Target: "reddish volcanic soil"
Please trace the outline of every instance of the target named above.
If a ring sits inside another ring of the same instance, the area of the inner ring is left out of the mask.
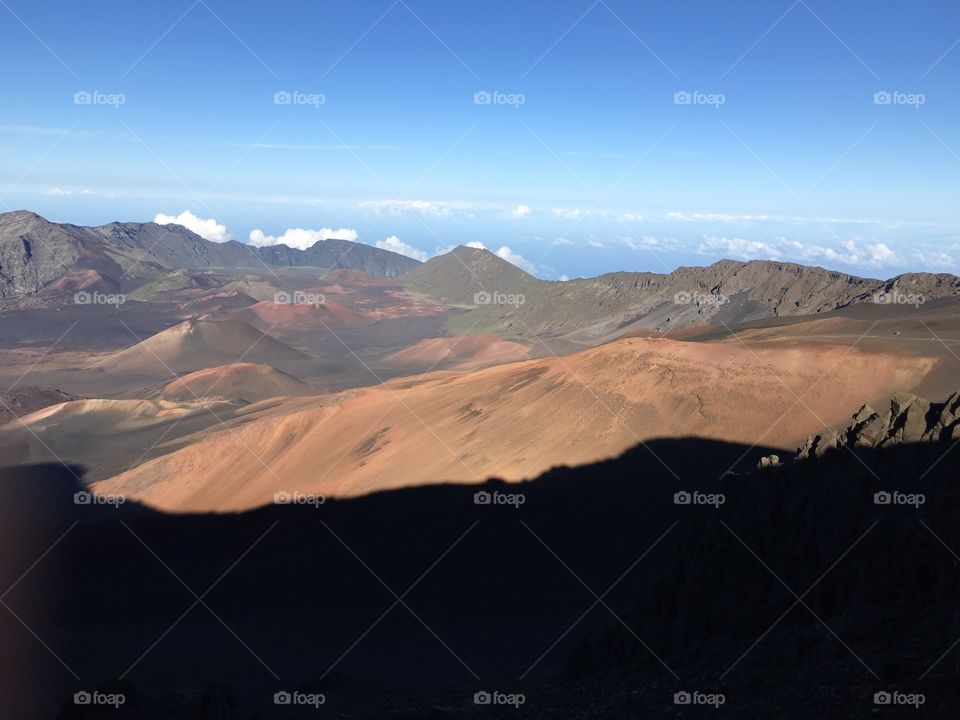
[[[94,269],[76,269],[67,273],[43,289],[42,295],[52,296],[84,290],[92,291],[117,292],[117,284],[107,279]]]
[[[257,303],[249,307],[236,312],[233,317],[260,327],[275,327],[282,330],[304,331],[314,329],[321,329],[325,326],[335,328],[372,323],[372,319],[339,303],[329,300],[316,304],[292,304],[276,303],[271,300]]]
[[[490,365],[521,360],[527,357],[529,348],[522,344],[504,340],[492,333],[480,333],[474,335],[446,338],[433,338],[425,339],[407,348],[388,355],[383,362],[392,367],[423,370],[437,368],[460,369],[465,370]]]
[[[446,311],[446,307],[428,300],[398,290],[386,290],[384,294],[387,302],[376,298],[367,298],[356,300],[354,306],[363,309],[370,317],[378,319],[386,319],[409,316],[424,316],[437,315]]]
[[[318,393],[313,388],[294,377],[268,366],[249,363],[238,363],[231,365],[200,370],[178,378],[165,385],[157,391],[156,396],[166,400],[187,402],[197,399],[217,399],[238,400],[251,403],[274,397],[298,396]]]
[[[93,362],[90,367],[130,376],[157,377],[168,377],[175,373],[187,372],[230,364],[243,360],[280,367],[308,360],[304,354],[244,323],[236,320],[220,321],[202,319],[186,321],[146,339],[122,351],[110,354]]]
[[[496,475],[512,482],[533,477],[556,465],[586,463],[615,456],[645,439],[692,436],[794,449],[800,440],[827,424],[842,426],[863,402],[883,402],[897,391],[916,387],[938,360],[899,353],[866,352],[841,346],[747,347],[737,342],[709,344],[630,338],[566,356],[523,361],[465,373],[439,372],[330,396],[278,403],[235,432],[216,432],[198,442],[96,485],[101,492],[120,492],[166,510],[231,511],[269,503],[276,491],[298,491],[348,497],[387,488],[451,481],[473,483]]]

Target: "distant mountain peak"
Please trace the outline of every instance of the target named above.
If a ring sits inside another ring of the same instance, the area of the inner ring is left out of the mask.
[[[449,252],[432,258],[413,270],[404,275],[403,279],[409,288],[439,300],[458,304],[473,303],[477,293],[502,293],[514,295],[523,294],[526,288],[541,282],[523,270],[486,249],[460,245]]]

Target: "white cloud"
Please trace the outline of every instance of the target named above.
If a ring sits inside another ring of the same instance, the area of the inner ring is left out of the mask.
[[[522,218],[527,216],[531,214],[532,209],[529,205],[521,204],[512,210],[512,216],[516,218]]]
[[[635,251],[643,249],[651,249],[661,247],[660,239],[650,235],[636,238],[627,236],[622,236],[617,239],[626,247]]]
[[[496,251],[497,256],[515,265],[528,273],[533,274],[537,271],[533,263],[529,261],[519,254],[514,252],[507,246],[503,246]]]
[[[80,196],[91,196],[99,194],[99,193],[87,188],[77,191],[56,187],[46,190],[46,196],[57,197],[65,197],[77,195]]]
[[[955,259],[948,253],[937,250],[930,251],[920,250],[913,251],[914,261],[923,267],[954,270],[957,266]]]
[[[790,255],[798,261],[806,263],[814,262],[837,263],[867,268],[889,267],[901,265],[904,260],[885,243],[856,242],[861,238],[844,240],[837,248],[811,243],[804,243],[780,237],[776,239],[790,251]]]
[[[899,263],[899,258],[885,243],[879,243],[868,247],[871,263],[879,265],[888,264],[895,264]]]
[[[252,230],[249,235],[249,244],[258,247],[272,246],[283,244],[295,249],[306,250],[319,242],[329,239],[336,239],[357,242],[359,237],[357,230],[350,228],[333,229],[329,228],[313,229],[289,228],[281,236],[267,236],[262,230],[256,229]],[[394,235],[370,244],[377,248],[393,252],[422,261],[428,260],[429,254],[400,240]]]
[[[765,221],[770,219],[767,215],[737,214],[715,213],[694,213],[670,212],[665,216],[669,220],[711,222],[742,222]]]
[[[337,239],[357,242],[358,233],[355,229],[343,228],[336,230],[328,228],[324,228],[317,230],[311,229],[289,228],[281,236],[269,236],[259,229],[252,230],[249,234],[249,244],[258,247],[263,247],[283,244],[296,249],[305,250],[317,243],[327,239]]]
[[[838,266],[847,266],[858,272],[869,272],[876,269],[901,266],[905,264],[904,258],[885,243],[869,241],[861,237],[843,240],[837,238],[835,243],[829,244],[801,241],[780,236],[773,238],[768,242],[740,238],[705,235],[696,251],[700,254],[725,256],[743,260],[763,259],[795,262],[808,265],[814,264],[832,268]]]
[[[528,273],[533,274],[537,272],[535,265],[519,254],[514,252],[507,246],[502,246],[494,253],[499,257],[519,267]],[[468,247],[476,249],[487,249],[483,242],[473,241],[464,244]],[[444,254],[451,251],[458,246],[454,245],[446,248],[438,248],[434,255]]]
[[[429,258],[427,253],[401,241],[396,235],[386,238],[385,240],[377,241],[375,247],[397,253],[420,261],[425,261]]]
[[[568,220],[579,220],[585,213],[577,208],[553,208],[551,211],[554,216]]]
[[[457,211],[465,211],[473,209],[474,205],[468,202],[447,201],[411,200],[388,199],[363,202],[360,207],[372,210],[376,215],[385,214],[399,215],[409,213],[416,213],[436,217],[446,217]]]
[[[572,241],[566,238],[562,237],[558,237],[552,241],[554,245],[573,245]]]
[[[232,234],[228,232],[226,226],[219,223],[213,218],[207,219],[201,218],[188,211],[184,211],[178,216],[173,216],[160,213],[155,216],[154,223],[162,225],[175,224],[183,226],[207,240],[219,243],[226,242],[233,239]]]
[[[593,238],[588,238],[587,243],[590,247],[597,248],[605,248],[606,246],[600,241]]]
[[[756,241],[739,238],[731,238],[715,236],[704,236],[703,241],[697,251],[702,254],[722,253],[738,259],[766,259],[777,260],[781,259],[781,251],[773,245],[760,241]]]

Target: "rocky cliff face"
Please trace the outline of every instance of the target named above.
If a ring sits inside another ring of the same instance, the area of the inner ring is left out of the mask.
[[[15,212],[0,215],[0,297],[9,297],[38,292],[48,284],[72,271],[85,270],[91,273],[122,275],[122,269],[93,233],[86,229],[73,226],[54,226],[33,213]]]

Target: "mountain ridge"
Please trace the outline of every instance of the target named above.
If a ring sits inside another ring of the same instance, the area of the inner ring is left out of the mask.
[[[453,319],[450,324],[457,330],[492,331],[507,337],[558,336],[576,333],[594,339],[630,329],[662,332],[705,324],[729,325],[771,317],[811,315],[843,308],[856,303],[920,304],[931,299],[960,296],[960,277],[945,273],[906,273],[885,280],[862,277],[828,269],[778,261],[722,259],[708,266],[680,267],[668,273],[618,271],[594,277],[559,282],[539,280],[488,251],[460,246],[450,253],[433,258],[401,277],[410,289],[436,300],[470,306],[470,312]]]
[[[114,222],[98,226],[85,226],[52,222],[31,211],[21,210],[0,214],[0,298],[51,292],[69,292],[79,289],[96,289],[110,292],[133,289],[171,270],[225,268],[262,269],[300,267],[361,270],[372,276],[393,278],[418,266],[420,261],[366,244],[334,239],[320,240],[305,251],[283,245],[256,247],[235,241],[216,243],[205,239],[181,225],[171,224]]]

